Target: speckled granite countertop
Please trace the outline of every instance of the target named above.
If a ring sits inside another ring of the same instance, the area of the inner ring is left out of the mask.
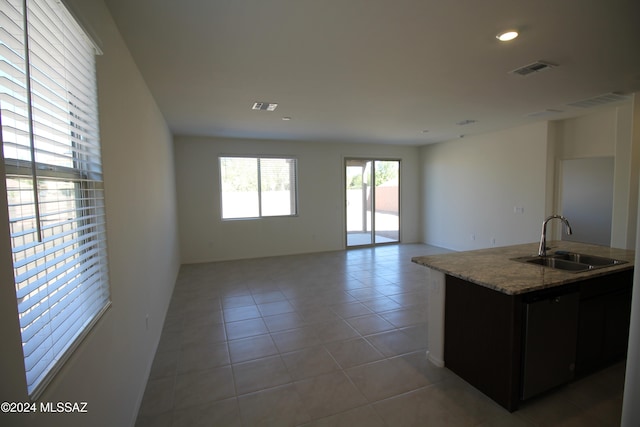
[[[547,253],[551,254],[558,250],[574,252],[611,258],[628,262],[623,264],[581,272],[571,272],[515,261],[511,258],[537,255],[539,243],[534,243],[494,248],[417,257],[412,258],[413,262],[509,295],[515,295],[566,284],[619,271],[630,269],[634,268],[635,251],[581,243],[562,241],[549,241]]]

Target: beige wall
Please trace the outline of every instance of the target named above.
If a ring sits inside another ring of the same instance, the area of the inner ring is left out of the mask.
[[[68,0],[100,39],[104,53],[97,62],[100,118],[107,215],[107,232],[112,305],[44,392],[39,400],[49,402],[87,402],[87,414],[23,415],[12,417],[0,414],[0,425],[24,426],[128,426],[134,423],[179,267],[179,254],[172,137],[145,83],[101,0]],[[0,305],[0,401],[27,401],[13,286],[5,191],[0,191]]]
[[[456,250],[466,250],[531,242],[539,238],[539,226],[545,212],[547,145],[547,122],[530,125],[422,147],[421,152],[422,184],[423,242]],[[513,208],[524,208],[522,213],[515,213]]]
[[[418,148],[391,145],[318,143],[294,141],[264,141],[190,137],[175,137],[176,168],[182,261],[188,263],[344,249],[344,157],[365,157],[395,159],[401,159],[401,236],[403,243],[420,241],[419,226]],[[299,194],[299,217],[264,218],[256,220],[221,221],[218,156],[231,154],[293,156],[298,158]]]
[[[592,157],[615,156],[615,170],[612,246],[633,249],[635,245],[638,167],[638,145],[632,141],[633,108],[630,103],[621,106],[602,109],[577,118],[551,122],[543,122],[422,147],[421,151],[422,183],[423,242],[458,250],[466,250],[493,246],[494,237],[498,246],[538,241],[541,222],[546,216],[560,211],[559,192],[562,160]],[[551,236],[559,237],[559,231],[554,226],[550,231]],[[515,206],[524,208],[524,213],[514,213]]]
[[[573,159],[578,158],[611,156],[614,154],[616,142],[616,126],[619,108],[610,108],[579,117],[555,122],[560,144],[558,145],[557,156],[560,159]],[[631,110],[628,106],[624,110]]]
[[[576,118],[555,122],[553,127],[556,146],[555,155],[547,167],[554,172],[555,179],[554,190],[554,210],[560,212],[562,208],[560,201],[560,195],[562,171],[562,160],[598,157],[614,157],[614,185],[611,246],[631,249],[635,248],[636,232],[636,207],[638,202],[637,185],[637,149],[632,141],[633,109],[632,104],[628,103],[621,106],[604,109]]]

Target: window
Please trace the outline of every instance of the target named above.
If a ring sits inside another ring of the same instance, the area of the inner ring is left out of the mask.
[[[15,284],[28,394],[35,399],[110,303],[107,266],[104,205],[100,153],[95,72],[95,48],[60,2],[53,0],[0,0],[0,104],[1,138],[5,168]]]
[[[234,219],[297,215],[297,160],[293,158],[247,157],[220,157],[222,219]]]

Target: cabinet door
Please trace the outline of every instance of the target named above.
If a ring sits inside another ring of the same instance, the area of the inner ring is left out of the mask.
[[[603,353],[604,363],[612,363],[625,357],[627,352],[630,322],[631,300],[631,291],[625,290],[611,294],[606,296],[604,303],[604,312],[605,320],[604,324]]]
[[[605,324],[604,304],[599,297],[585,299],[580,301],[579,312],[579,322],[576,361],[576,373],[580,375],[592,372],[602,365],[603,355],[603,348]]]
[[[580,301],[578,337],[576,363],[576,375],[583,376],[624,358],[626,354],[628,341],[633,280],[633,270],[627,270],[622,272],[592,279],[582,282],[580,286],[581,299]]]

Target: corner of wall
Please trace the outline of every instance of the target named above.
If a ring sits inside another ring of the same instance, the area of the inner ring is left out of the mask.
[[[631,202],[630,195],[630,190],[632,167],[632,163],[631,152],[632,148],[633,104],[630,106],[618,107],[617,111],[615,128],[614,179],[613,209],[612,216],[611,247],[632,248],[628,243],[628,237],[629,219]]]
[[[558,121],[547,121],[547,127],[546,148],[547,164],[545,188],[545,205],[544,212],[545,216],[553,214],[558,209],[560,197],[559,191],[555,191],[558,186],[559,167],[558,154],[558,146],[559,134],[561,131],[562,123]]]

